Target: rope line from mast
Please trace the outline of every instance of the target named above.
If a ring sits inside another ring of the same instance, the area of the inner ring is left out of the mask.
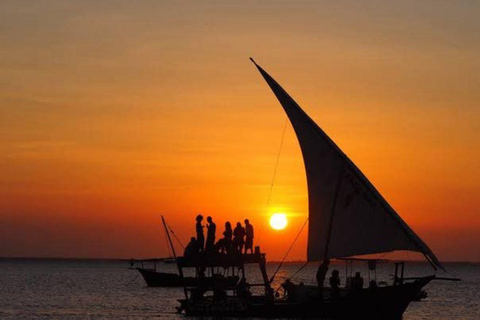
[[[271,182],[269,193],[264,211],[264,215],[265,214],[270,202],[271,197],[278,167],[280,157],[282,149],[283,149],[283,144],[287,126],[288,120],[286,118],[284,126],[281,140],[279,149],[276,160],[273,176]]]
[[[287,251],[283,259],[272,276],[270,280],[270,283],[272,283],[276,275],[282,266],[291,250],[298,239],[300,235],[305,227],[309,219],[308,217],[295,238],[293,242]]]
[[[176,240],[180,245],[184,250],[185,248],[185,247],[179,239],[169,225],[168,228],[169,230]]]
[[[281,152],[283,148],[284,139],[288,122],[288,117],[285,121],[281,140],[275,164],[273,175],[270,186],[269,192],[265,206],[263,211],[263,215],[265,215],[269,206],[273,190],[274,182],[275,184],[276,175],[279,163]],[[258,235],[257,241],[258,241],[261,234],[261,229],[260,227],[259,237]]]
[[[169,255],[169,257],[173,257],[173,254],[169,245],[168,236],[165,230],[164,231],[165,240],[166,242]]]
[[[308,265],[309,261],[306,261],[293,275],[287,278],[288,280],[292,279]],[[283,287],[281,286],[279,286],[275,292],[276,293]]]
[[[306,261],[305,264],[302,265],[293,275],[288,278],[288,279],[292,279],[300,272],[308,265],[309,261]]]

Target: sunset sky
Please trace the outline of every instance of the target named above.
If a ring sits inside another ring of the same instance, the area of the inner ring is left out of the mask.
[[[234,223],[248,217],[256,228],[256,245],[260,244],[270,260],[281,259],[308,216],[306,179],[301,152],[292,127],[288,123],[271,198],[265,210],[286,117],[277,100],[248,58],[252,57],[282,85],[366,175],[398,213],[443,261],[480,261],[480,1],[278,1],[1,1],[0,11],[0,257],[88,257],[121,258],[163,256],[167,254],[160,217],[162,213],[184,244],[194,233],[195,214],[211,215],[217,223],[219,239],[225,220]],[[290,223],[282,232],[269,227],[268,221],[273,212],[286,213]],[[288,259],[304,260],[306,252],[306,229]]]

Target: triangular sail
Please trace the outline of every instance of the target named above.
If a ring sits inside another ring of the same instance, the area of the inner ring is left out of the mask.
[[[421,252],[435,265],[441,267],[439,261],[428,247],[398,215],[357,167],[307,114],[298,105],[274,79],[252,60],[272,90],[283,107],[296,133],[303,155],[307,178],[309,206],[309,231],[307,257],[309,261],[316,261],[326,258],[337,258],[402,250]]]

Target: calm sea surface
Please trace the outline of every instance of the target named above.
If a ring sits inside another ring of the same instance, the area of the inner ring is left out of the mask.
[[[175,314],[175,308],[178,304],[176,300],[182,297],[183,292],[181,288],[148,288],[135,270],[129,270],[127,262],[117,261],[83,260],[0,260],[0,319],[178,319],[186,318],[182,315]],[[427,286],[428,299],[412,303],[404,316],[404,320],[437,319],[480,319],[480,264],[446,264],[447,270],[462,278],[463,282],[447,282],[435,281]],[[412,263],[407,266],[407,276],[422,275],[433,272],[427,264]],[[316,268],[314,264],[307,266],[293,281],[313,282]],[[296,271],[302,265],[292,263],[286,265],[278,275],[276,283]],[[377,278],[389,279],[389,274],[393,273],[393,267],[382,265],[377,272]],[[259,273],[252,269],[246,271],[251,283],[259,281]],[[174,265],[161,265],[164,270],[176,270]],[[277,264],[269,264],[269,275],[273,274]],[[358,269],[368,279],[364,267],[359,265]],[[344,267],[337,264],[336,268],[344,275]]]

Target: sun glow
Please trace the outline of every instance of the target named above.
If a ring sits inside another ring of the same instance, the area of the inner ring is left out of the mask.
[[[286,215],[282,213],[276,213],[272,215],[270,219],[270,225],[273,229],[278,230],[284,230],[288,223]]]

